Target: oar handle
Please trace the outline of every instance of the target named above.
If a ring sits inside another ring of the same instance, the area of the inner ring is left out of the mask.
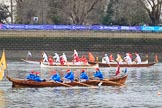
[[[58,83],[64,86],[69,87],[73,87],[71,85],[59,82],[55,82]]]

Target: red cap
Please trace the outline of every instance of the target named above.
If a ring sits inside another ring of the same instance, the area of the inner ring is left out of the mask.
[[[54,71],[51,73],[55,74],[56,72],[56,70],[52,70]]]
[[[40,74],[40,72],[36,72],[36,75]]]
[[[82,69],[82,73],[83,72],[86,70]]]
[[[136,55],[139,53],[135,52],[135,56]]]
[[[34,70],[32,70],[31,73],[34,74]]]
[[[67,72],[70,72],[70,69],[67,69]]]
[[[99,68],[96,68],[96,70],[99,70]]]

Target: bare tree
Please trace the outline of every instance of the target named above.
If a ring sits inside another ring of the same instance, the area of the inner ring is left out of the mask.
[[[10,7],[3,4],[0,4],[0,23],[9,23],[7,19],[7,18],[11,16],[11,14],[8,8]]]
[[[61,14],[68,19],[69,19],[69,23],[74,24],[86,24],[87,17],[94,11],[98,4],[99,5],[101,2],[102,1],[104,0],[62,0],[60,7],[61,11],[59,12],[63,12]]]
[[[162,8],[162,0],[138,0],[142,3],[143,3],[144,8],[145,8],[149,15],[151,22],[152,25],[158,25],[160,22],[160,16]]]
[[[16,0],[17,4],[17,18],[16,16],[17,23],[22,23],[29,24],[34,23],[33,20],[34,17],[38,17],[38,21],[39,19],[38,23],[40,24],[44,24],[48,23],[45,21],[47,21],[48,5],[48,3],[49,5],[48,0]]]

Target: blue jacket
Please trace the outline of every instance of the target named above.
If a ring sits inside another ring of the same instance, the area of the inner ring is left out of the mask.
[[[103,79],[103,73],[102,75],[101,71],[96,71],[96,73],[94,73],[94,77],[97,77],[101,79],[102,81]]]
[[[40,76],[38,76],[36,75],[34,79],[34,81],[41,82],[44,80],[41,80]]]
[[[68,72],[70,73],[66,73],[64,77],[65,78],[69,80],[74,81],[74,76],[73,72]]]
[[[62,82],[60,78],[60,75],[58,73],[52,76],[51,76],[50,80],[51,79],[58,82]]]
[[[80,79],[83,79],[88,80],[89,79],[86,73],[87,72],[81,72],[80,77]]]
[[[35,79],[35,75],[30,73],[27,77],[28,80],[34,80]]]

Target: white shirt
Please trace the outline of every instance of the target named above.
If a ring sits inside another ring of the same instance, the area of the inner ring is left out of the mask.
[[[137,55],[136,53],[136,58],[135,59],[137,60],[137,64],[141,64],[141,58],[138,53]]]
[[[43,62],[48,62],[48,58],[46,53],[44,51],[43,56]]]
[[[55,55],[53,58],[54,58],[56,62],[60,62],[60,58],[58,54],[56,52]]]
[[[67,58],[65,54],[64,55],[64,52],[62,56],[64,61],[67,62]]]

